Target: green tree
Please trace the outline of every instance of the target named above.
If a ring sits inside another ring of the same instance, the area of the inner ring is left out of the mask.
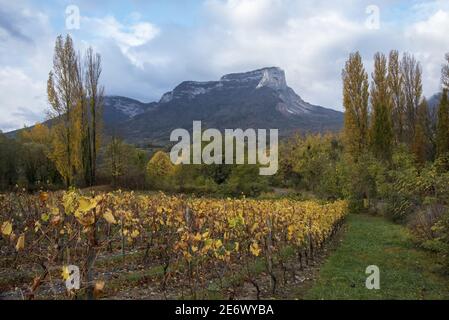
[[[17,183],[19,176],[20,170],[17,159],[19,158],[20,154],[20,146],[17,141],[8,138],[4,134],[0,133],[0,190],[13,186]]]
[[[412,149],[415,156],[416,161],[422,166],[426,161],[430,160],[430,146],[431,142],[429,132],[430,121],[429,116],[428,105],[426,99],[424,98],[418,107],[417,113],[417,117],[414,131],[415,133]]]
[[[443,156],[449,152],[449,111],[448,90],[444,88],[441,98],[438,110],[438,114],[436,134],[436,138],[437,156],[439,157]]]
[[[371,90],[371,96],[372,114],[370,132],[370,144],[374,154],[378,158],[384,160],[390,160],[393,144],[393,131],[391,119],[391,97],[388,84],[387,69],[387,64],[386,57],[380,53],[376,53],[374,57],[374,71],[372,75],[373,80]]]
[[[337,197],[341,195],[341,178],[338,166],[341,156],[342,147],[338,138],[331,134],[318,134],[314,135],[308,135],[303,138],[299,137],[294,141],[292,146],[295,151],[291,158],[293,163],[292,172],[298,176],[299,186],[316,194],[322,196],[329,196]]]
[[[259,175],[259,165],[242,164],[244,165],[236,165],[233,169],[231,174],[226,182],[222,188],[225,194],[236,196],[258,196],[262,192],[267,190],[268,184],[268,177]]]
[[[50,129],[42,124],[38,123],[29,129],[25,129],[19,133],[18,141],[21,143],[20,163],[21,169],[28,183],[29,188],[37,187],[38,184],[42,185],[47,184],[60,183],[60,177],[53,162],[50,158],[51,154],[51,138]]]
[[[115,187],[119,187],[142,189],[145,187],[145,165],[146,167],[148,157],[145,151],[139,149],[132,145],[126,143],[121,139],[113,135],[111,140],[102,151],[101,158],[105,159],[100,163],[99,170],[99,177],[105,177]]]

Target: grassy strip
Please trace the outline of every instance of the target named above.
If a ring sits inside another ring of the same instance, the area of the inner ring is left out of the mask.
[[[301,298],[310,299],[449,299],[449,280],[438,272],[441,267],[433,254],[421,250],[415,247],[411,236],[405,227],[393,223],[383,218],[364,215],[353,215],[348,218],[348,229],[343,241],[336,251],[326,262],[320,271],[319,278],[314,286]],[[366,288],[365,281],[368,276],[365,272],[368,265],[377,265],[380,270],[380,290],[370,290]]]

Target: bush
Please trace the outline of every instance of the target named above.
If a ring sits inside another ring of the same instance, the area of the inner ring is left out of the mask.
[[[430,240],[436,239],[437,235],[434,227],[443,216],[444,216],[446,209],[443,205],[436,203],[431,203],[421,207],[414,213],[410,214],[408,225],[412,232],[420,242],[425,243]]]
[[[227,195],[238,196],[244,195],[247,196],[258,196],[264,191],[268,190],[268,178],[264,176],[259,176],[259,167],[256,165],[241,165],[235,167],[232,172],[228,180],[224,185],[222,189],[222,192]]]

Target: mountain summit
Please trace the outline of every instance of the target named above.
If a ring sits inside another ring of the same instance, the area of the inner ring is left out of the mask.
[[[284,71],[277,67],[270,67],[243,73],[236,73],[225,75],[218,81],[201,82],[189,81],[183,82],[172,91],[165,93],[158,103],[166,103],[175,100],[188,99],[190,100],[199,95],[225,90],[235,89],[239,90],[245,88],[249,90],[255,90],[265,88],[269,88],[279,92],[279,96],[282,101],[276,106],[279,111],[286,114],[296,114],[298,115],[312,111],[313,106],[305,102],[287,85]]]
[[[239,88],[258,89],[264,87],[268,87],[277,90],[283,90],[287,88],[284,71],[280,68],[270,67],[244,73],[237,73],[225,75],[218,81],[199,82],[195,81],[184,81],[173,90],[164,94],[158,103],[166,103],[178,99],[192,99],[199,95],[209,93],[215,90],[220,90],[234,88]]]
[[[169,142],[171,131],[177,128],[192,129],[192,122],[198,120],[202,121],[203,128],[216,128],[220,130],[241,128],[266,129],[279,129],[280,136],[286,136],[298,131],[307,132],[335,131],[341,129],[343,122],[343,113],[305,102],[294,90],[287,85],[285,74],[283,70],[277,67],[269,67],[247,72],[223,75],[218,81],[185,81],[163,95],[158,102],[144,103],[130,98],[117,96],[105,96],[103,117],[106,133],[122,136],[127,142],[142,144],[165,144]],[[15,131],[8,134],[13,136],[19,131]],[[53,122],[49,121],[48,126]]]
[[[193,120],[201,120],[204,126],[220,129],[232,128],[279,129],[281,136],[290,134],[295,131],[337,131],[342,125],[344,115],[340,112],[307,103],[288,86],[286,81],[285,72],[277,67],[269,67],[247,72],[223,75],[218,81],[185,81],[181,83],[172,90],[164,94],[158,102],[154,103],[143,112],[122,123],[120,127],[121,134],[132,141],[168,142],[171,131],[176,128],[191,129]]]

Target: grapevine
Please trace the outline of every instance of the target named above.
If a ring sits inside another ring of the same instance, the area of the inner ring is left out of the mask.
[[[288,271],[288,260],[282,252],[287,248],[294,252],[294,258],[303,266],[313,260],[316,253],[335,232],[345,217],[348,203],[341,201],[321,204],[313,201],[238,199],[215,199],[165,195],[161,193],[150,195],[131,192],[90,193],[72,190],[65,192],[26,194],[0,194],[1,250],[16,267],[33,264],[41,266],[42,271],[36,274],[29,286],[27,297],[33,299],[43,281],[49,281],[53,269],[71,264],[80,265],[83,277],[83,289],[88,298],[94,298],[105,286],[101,279],[96,279],[95,266],[99,256],[116,253],[121,255],[125,266],[127,253],[132,250],[144,252],[143,259],[146,267],[149,263],[161,266],[162,273],[158,280],[160,289],[166,292],[173,286],[181,286],[184,294],[197,299],[213,279],[218,279],[221,288],[232,292],[239,283],[224,284],[222,280],[230,275],[240,274],[244,282],[252,283],[257,291],[257,298],[260,298],[260,287],[257,281],[257,274],[252,267],[257,261],[262,261],[271,283],[271,292],[275,292],[280,283],[280,269],[285,284]],[[68,297],[76,297],[80,292],[67,292]]]

